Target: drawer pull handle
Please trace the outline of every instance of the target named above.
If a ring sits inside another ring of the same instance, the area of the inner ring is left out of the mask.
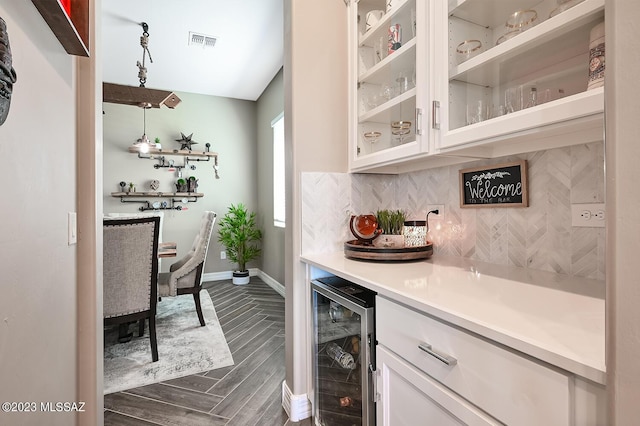
[[[418,346],[419,349],[434,357],[448,366],[453,366],[457,364],[457,359],[445,354],[440,353],[434,350],[430,344],[424,343],[420,343]]]

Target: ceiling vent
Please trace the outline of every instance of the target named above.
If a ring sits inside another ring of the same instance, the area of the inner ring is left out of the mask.
[[[212,48],[215,46],[217,39],[216,37],[199,33],[191,32],[189,34],[189,45],[204,48]]]

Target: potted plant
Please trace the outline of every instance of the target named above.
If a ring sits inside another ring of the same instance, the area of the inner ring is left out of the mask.
[[[178,178],[176,182],[176,188],[177,192],[188,192],[188,188],[187,181],[183,178]]]
[[[238,269],[233,272],[233,283],[237,285],[241,285],[249,283],[249,272],[246,267],[247,263],[256,258],[262,253],[258,243],[263,239],[261,231],[256,224],[256,214],[253,212],[249,213],[245,206],[241,202],[237,205],[231,205],[219,224],[218,237],[218,241],[225,246],[227,253],[227,257],[238,265]]]
[[[378,227],[383,231],[382,235],[376,240],[374,240],[374,245],[385,247],[402,247],[404,244],[404,239],[402,233],[406,217],[406,213],[401,210],[390,210],[386,209],[376,211],[376,218],[378,223]]]

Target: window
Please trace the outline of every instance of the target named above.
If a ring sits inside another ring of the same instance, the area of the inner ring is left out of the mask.
[[[284,113],[280,113],[272,122],[273,136],[273,192],[274,214],[274,226],[285,228],[285,175],[284,120]]]

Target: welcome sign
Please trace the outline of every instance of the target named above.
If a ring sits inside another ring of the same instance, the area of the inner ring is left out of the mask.
[[[484,167],[460,170],[460,207],[528,207],[527,176],[527,164],[525,159],[521,161],[499,164],[489,167]]]

